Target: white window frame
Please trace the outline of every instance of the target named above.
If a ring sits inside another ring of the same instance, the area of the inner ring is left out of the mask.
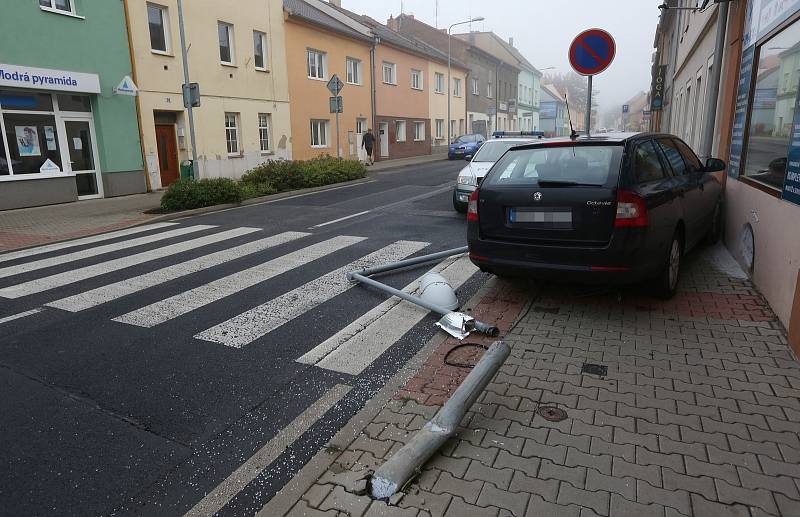
[[[218,48],[220,63],[225,66],[236,66],[236,54],[234,40],[235,42],[235,33],[233,24],[221,21],[218,21],[218,37],[219,35],[219,31],[221,27],[226,27],[227,31],[228,45],[230,53],[230,61],[225,61],[222,59],[221,52],[222,48],[218,40]]]
[[[461,136],[456,134],[456,121],[455,119],[451,119],[449,123],[450,129],[449,127],[450,131],[451,138],[455,138],[457,136]]]
[[[395,120],[395,141],[399,143],[406,142],[407,138],[407,125],[406,120]]]
[[[443,119],[436,119],[435,122],[435,137],[437,140],[441,140],[445,138],[444,133],[444,127],[445,120]]]
[[[387,62],[382,62],[382,79],[384,84],[397,85],[397,65],[393,63]],[[387,69],[389,72],[389,81],[387,81]]]
[[[172,50],[171,35],[169,21],[169,7],[154,3],[148,2],[146,3],[148,24],[148,36],[150,35],[149,16],[149,9],[152,7],[157,9],[161,12],[162,23],[164,31],[165,50],[155,49],[152,48],[152,40],[151,43],[150,49],[152,53],[162,55],[172,55]]]
[[[493,81],[492,83],[491,81],[487,83],[487,98],[493,98],[494,93],[493,90]]]
[[[459,78],[455,78],[453,79],[454,83],[453,85],[454,89],[453,95],[460,98],[462,96],[461,89],[461,79]]]
[[[434,89],[435,93],[441,94],[445,94],[444,87],[445,79],[445,75],[439,72],[435,72],[434,83]]]
[[[479,84],[479,79],[477,78],[472,78],[472,94],[475,95],[480,95]]]
[[[43,6],[40,2],[39,6],[41,10],[54,13],[77,18],[82,19],[86,18],[77,14],[75,7],[75,0],[66,0],[69,5],[70,9],[68,10],[61,9],[56,7],[56,0],[46,0],[49,4],[49,6]]]
[[[414,121],[414,141],[416,142],[425,141],[425,121]],[[420,130],[421,127],[421,132]]]
[[[317,49],[311,48],[307,48],[306,58],[307,76],[309,79],[323,81],[327,80],[328,67],[327,64],[327,53]],[[314,63],[314,69],[315,73],[321,73],[321,75],[311,75],[310,60],[311,55],[315,56]],[[317,60],[317,56],[322,59]],[[321,68],[321,71],[318,69]]]
[[[268,71],[269,68],[268,51],[267,35],[264,31],[253,30],[253,47],[254,63],[256,71]],[[255,64],[257,55],[256,52],[256,37],[260,37],[260,43],[261,41],[263,66],[259,67],[256,63]]]
[[[237,112],[225,112],[225,126],[226,148],[228,157],[242,156],[241,135],[239,129],[240,114]],[[236,149],[232,151],[230,146],[231,142],[235,143]],[[233,121],[233,125],[228,125],[231,118]],[[235,138],[231,140],[231,133]]]
[[[329,148],[329,120],[325,119],[311,119],[310,124],[311,138],[310,140],[312,148]],[[314,143],[314,128],[316,124],[318,126],[317,133],[319,137],[317,143]]]
[[[356,58],[348,56],[346,59],[346,81],[348,84],[359,85],[363,85],[362,77],[362,61]]]
[[[424,90],[424,78],[422,70],[415,69],[411,69],[411,88],[417,90]],[[415,86],[415,82],[419,83]]]
[[[262,154],[272,154],[271,141],[271,114],[267,113],[258,113],[258,126],[259,146]],[[266,143],[266,149],[265,146],[265,141]]]

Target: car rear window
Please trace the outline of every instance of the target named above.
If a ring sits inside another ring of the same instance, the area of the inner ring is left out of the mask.
[[[496,163],[485,181],[489,185],[529,185],[544,182],[561,182],[568,184],[603,186],[612,182],[616,183],[622,151],[622,146],[612,146],[595,145],[589,146],[541,147],[529,149],[519,149],[510,151]]]

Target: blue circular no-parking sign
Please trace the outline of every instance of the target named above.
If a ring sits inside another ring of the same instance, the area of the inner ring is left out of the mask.
[[[577,73],[587,76],[595,75],[603,71],[610,65],[614,58],[616,49],[615,41],[609,33],[601,29],[589,29],[578,35],[573,41],[570,47],[569,54],[569,59],[573,68]]]

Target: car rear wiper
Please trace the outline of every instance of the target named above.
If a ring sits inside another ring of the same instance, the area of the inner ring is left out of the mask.
[[[572,180],[566,180],[544,179],[539,179],[538,184],[543,187],[550,186],[556,187],[561,186],[602,186],[595,184],[582,183]]]

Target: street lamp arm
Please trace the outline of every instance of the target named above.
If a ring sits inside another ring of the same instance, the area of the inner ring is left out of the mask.
[[[481,16],[464,21],[455,23],[449,26],[447,30],[448,40],[448,51],[447,55],[448,59],[447,90],[447,118],[446,122],[447,130],[447,146],[449,146],[452,140],[451,129],[451,96],[452,92],[451,79],[451,29],[456,26],[484,20],[485,18]]]

